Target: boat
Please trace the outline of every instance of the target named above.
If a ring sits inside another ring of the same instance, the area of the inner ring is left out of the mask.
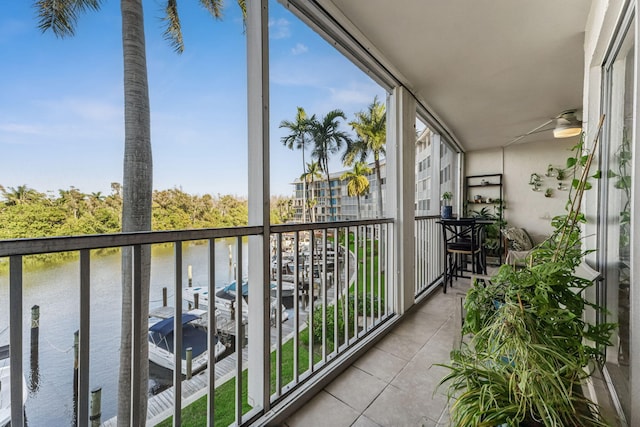
[[[215,305],[217,313],[222,316],[228,318],[235,318],[236,310],[235,304],[236,294],[236,281],[234,281],[221,288],[217,288],[215,296]],[[183,289],[183,298],[190,303],[195,303],[195,296],[197,293],[199,307],[205,308],[209,306],[209,288],[205,286],[189,287]],[[243,295],[242,314],[245,321],[248,316],[249,305],[248,294],[248,282],[243,282],[242,289]],[[271,283],[271,306],[270,310],[271,316],[271,322],[275,321],[275,316],[277,305],[277,299],[273,294],[277,292],[276,283]],[[290,296],[291,306],[293,306],[294,285],[289,283],[286,288],[283,282],[282,292],[283,296],[283,302],[287,300],[284,295]],[[281,307],[282,322],[286,321],[289,316],[284,303]]]
[[[186,355],[186,349],[190,347],[192,351],[192,373],[196,373],[206,368],[208,356],[207,347],[208,334],[206,329],[197,322],[202,319],[200,313],[182,313],[182,362],[181,371],[185,376],[187,372]],[[149,358],[151,362],[170,370],[174,370],[174,316],[163,319],[152,317],[149,322],[148,338],[149,342]],[[219,358],[226,350],[226,348],[215,335],[214,357]]]
[[[9,345],[0,346],[0,427],[5,427],[10,425],[11,420],[11,397],[10,368]],[[27,400],[28,392],[24,375],[22,375],[23,387],[23,407]]]

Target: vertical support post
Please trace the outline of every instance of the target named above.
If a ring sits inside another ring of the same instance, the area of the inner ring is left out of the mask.
[[[139,391],[142,380],[141,363],[142,356],[141,335],[142,320],[139,314],[142,313],[142,281],[143,276],[142,272],[143,254],[142,248],[139,244],[132,247],[132,327],[131,332],[132,336],[131,343],[131,404],[130,425],[135,426],[143,425],[146,421],[146,414],[140,414],[141,399]]]
[[[393,287],[393,294],[396,312],[402,315],[414,302],[414,233],[415,223],[414,219],[415,179],[415,132],[416,104],[411,94],[403,87],[395,87],[391,99],[388,117],[387,161],[388,181],[388,201],[387,206],[394,211],[385,214],[394,218],[395,224],[393,235],[393,277],[389,277]]]
[[[80,305],[79,309],[80,315],[78,358],[78,396],[77,417],[78,425],[85,426],[88,424],[89,414],[89,387],[90,371],[89,367],[90,331],[90,252],[88,249],[80,250]]]
[[[207,405],[207,427],[215,427],[215,343],[217,331],[214,300],[215,295],[211,294],[210,308],[214,311],[209,312],[207,329],[208,337],[208,360],[207,367],[208,382]],[[209,242],[208,265],[209,273],[209,290],[215,289],[215,239],[211,239]]]
[[[188,265],[188,286],[191,287],[192,287],[192,265]]]
[[[97,387],[91,390],[91,412],[90,417],[91,427],[99,427],[101,424],[101,395],[102,387]]]
[[[166,307],[168,304],[167,288],[165,287],[163,287],[162,290],[162,299],[163,307]]]
[[[11,309],[9,315],[10,337],[10,363],[11,415],[12,425],[20,426],[24,425],[24,414],[22,398],[23,394],[23,384],[22,380],[23,364],[22,339],[23,298],[22,290],[22,256],[11,256],[9,262],[10,276],[9,300]]]
[[[199,309],[199,295],[198,293],[194,293],[194,307],[195,309]]]
[[[78,391],[79,353],[79,330],[74,331],[74,342],[73,346],[74,352],[73,382],[73,393],[72,397],[73,405],[73,425],[77,427],[79,423],[78,412]]]
[[[181,426],[182,384],[182,348],[183,344],[182,329],[182,302],[183,264],[183,259],[182,242],[178,241],[174,243],[175,282],[174,283],[175,306],[174,310],[174,370],[173,374],[174,398],[174,403],[173,426]]]
[[[247,41],[248,149],[248,188],[249,226],[263,226],[262,236],[249,236],[249,282],[252,308],[249,313],[248,336],[250,347],[248,365],[249,370],[248,401],[254,407],[267,411],[270,407],[270,341],[269,312],[270,303],[269,278],[270,252],[269,253],[270,232],[269,227],[270,223],[269,206],[270,201],[269,136],[269,76],[268,21],[268,0],[247,1]]]
[[[235,344],[236,365],[235,398],[235,425],[242,425],[243,381],[243,360],[244,333],[243,298],[242,283],[236,283],[235,304],[237,315],[235,321],[235,329],[236,333]],[[242,277],[243,254],[242,253],[242,238],[237,236],[237,257],[238,271],[237,276]],[[233,317],[234,309],[233,301],[231,311]],[[251,377],[250,373],[246,377]]]

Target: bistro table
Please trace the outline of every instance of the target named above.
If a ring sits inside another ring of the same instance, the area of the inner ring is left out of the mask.
[[[463,277],[467,278],[471,276],[464,276],[462,272],[467,271],[468,258],[471,257],[471,272],[474,274],[478,273],[482,274],[486,274],[486,254],[484,246],[484,240],[485,236],[484,225],[492,223],[492,221],[474,218],[450,218],[437,221],[442,227],[443,244],[445,257],[444,258],[444,269],[443,292],[446,293],[447,281],[451,287],[453,283],[453,277]]]

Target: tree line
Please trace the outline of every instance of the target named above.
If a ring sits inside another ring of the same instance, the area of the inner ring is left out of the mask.
[[[114,233],[122,231],[122,186],[118,183],[112,183],[110,195],[99,192],[85,193],[73,186],[65,190],[58,190],[57,194],[47,194],[24,185],[9,187],[0,186],[0,239],[8,239]],[[152,229],[157,231],[170,230],[242,226],[248,224],[248,204],[245,198],[229,195],[191,195],[178,188],[153,191]],[[293,201],[291,197],[273,196],[271,202],[271,220],[274,224],[286,222],[293,217]]]

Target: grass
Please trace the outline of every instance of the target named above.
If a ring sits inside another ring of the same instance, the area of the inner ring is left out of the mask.
[[[235,422],[235,381],[235,377],[215,388],[215,426],[227,426]],[[206,421],[207,401],[207,396],[204,396],[182,410],[182,427],[196,427],[205,425]],[[282,347],[282,384],[285,385],[293,380],[293,370],[294,366],[293,359],[293,340],[288,340]],[[298,346],[299,374],[309,369],[309,357],[308,346]],[[251,408],[247,400],[247,369],[242,372],[242,392],[243,414],[247,413]],[[275,376],[276,354],[272,351],[271,356],[271,393],[275,393]],[[172,427],[172,416],[157,425],[164,427]],[[313,356],[316,362],[320,360],[321,355],[317,354]],[[305,329],[300,333],[302,342],[304,334],[309,332]]]

